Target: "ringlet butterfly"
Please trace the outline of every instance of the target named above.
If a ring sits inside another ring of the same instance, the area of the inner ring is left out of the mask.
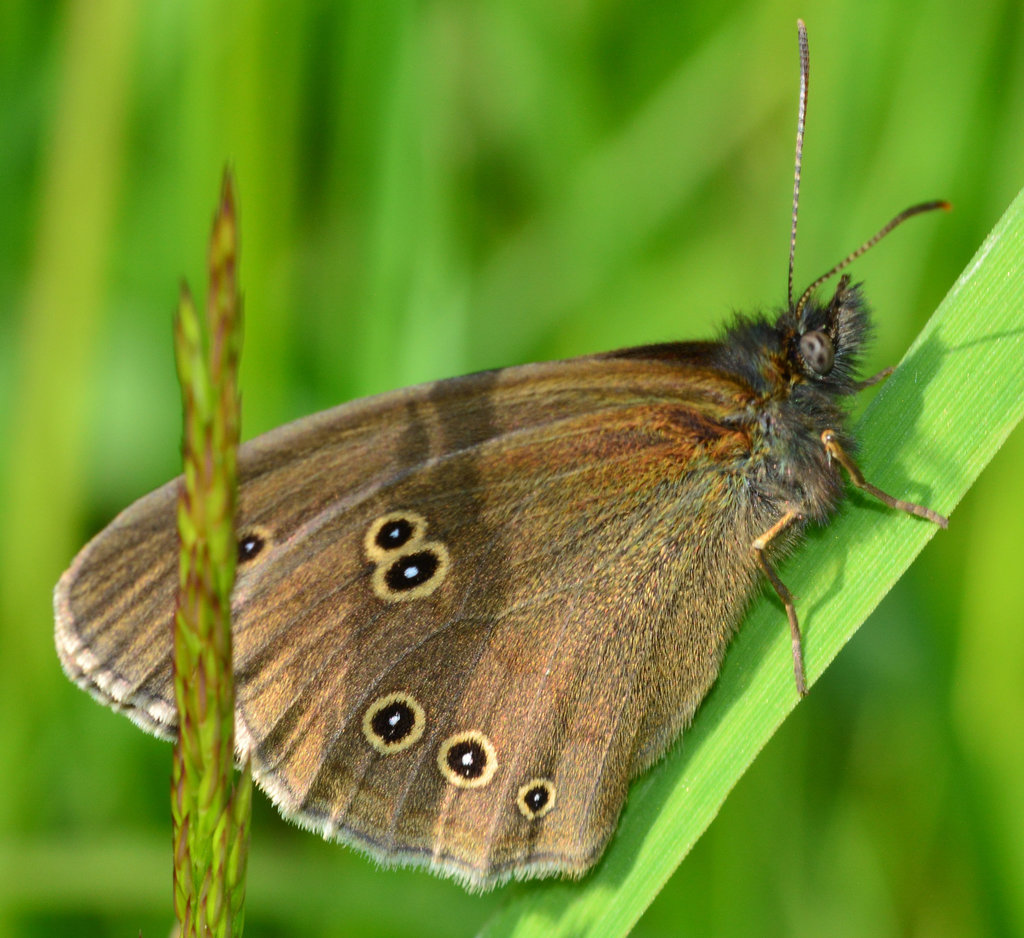
[[[239,452],[238,573],[233,600],[237,752],[283,814],[323,835],[356,845],[383,862],[420,864],[475,889],[546,874],[581,875],[599,858],[614,830],[631,780],[658,759],[688,724],[716,677],[727,646],[763,576],[775,589],[789,616],[797,690],[805,693],[799,626],[792,600],[772,564],[809,521],[825,523],[844,496],[844,476],[889,506],[946,526],[946,519],[927,508],[895,499],[867,483],[855,464],[844,399],[877,379],[857,380],[859,358],[869,330],[869,311],[860,288],[843,274],[830,300],[818,301],[814,291],[905,219],[946,204],[934,201],[907,209],[793,300],[793,267],[808,70],[806,30],[799,22],[801,73],[787,306],[773,319],[739,315],[716,341],[663,344],[468,375],[352,402],[277,429],[244,445]],[[172,672],[172,623],[177,576],[176,479],[130,506],[81,551],[55,590],[56,646],[66,674],[93,695],[161,738],[176,735]]]

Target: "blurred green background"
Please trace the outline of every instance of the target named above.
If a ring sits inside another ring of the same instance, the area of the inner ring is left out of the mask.
[[[956,212],[913,222],[856,265],[878,312],[871,370],[896,362],[1024,180],[1024,10],[1019,3],[758,2],[299,2],[6,2],[0,5],[0,512],[0,936],[167,934],[170,921],[169,747],[94,704],[62,677],[52,644],[51,588],[78,548],[123,506],[177,473],[180,419],[169,328],[181,274],[203,291],[206,239],[225,160],[234,167],[240,196],[246,332],[242,369],[245,437],[351,397],[485,367],[711,333],[729,312],[784,301],[798,70],[794,21],[803,15],[810,33],[812,76],[796,281],[806,284],[910,202],[948,197]],[[925,552],[770,744],[637,928],[637,935],[1024,935],[1024,581],[1019,569],[1024,437],[1019,429]],[[290,827],[258,796],[251,853],[247,935],[471,935],[512,888],[479,898],[423,873],[380,871],[355,854]]]

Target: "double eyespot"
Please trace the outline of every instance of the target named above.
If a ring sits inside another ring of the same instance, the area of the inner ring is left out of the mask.
[[[375,594],[384,601],[397,602],[426,597],[435,591],[446,577],[449,566],[449,553],[443,543],[426,539],[427,522],[420,514],[409,511],[393,511],[379,517],[373,521],[365,533],[363,545],[366,556],[375,566],[371,579],[371,586]]]

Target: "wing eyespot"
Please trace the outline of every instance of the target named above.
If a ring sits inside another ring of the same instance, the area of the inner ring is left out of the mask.
[[[404,510],[396,510],[385,514],[375,519],[366,530],[363,543],[365,553],[371,561],[380,562],[394,556],[395,552],[421,541],[426,534],[427,522],[423,516],[415,512]]]
[[[251,564],[264,555],[267,547],[273,542],[268,530],[261,526],[244,529],[237,542],[237,563],[239,567]]]
[[[438,751],[437,762],[440,772],[448,782],[457,787],[464,788],[477,788],[486,786],[493,778],[498,766],[497,754],[494,745],[486,735],[476,730],[470,730],[450,736],[442,742]]]
[[[362,729],[365,738],[376,751],[384,755],[390,755],[404,750],[417,743],[424,733],[426,722],[425,711],[413,695],[402,690],[379,697],[368,706],[363,716]]]
[[[377,565],[371,577],[372,590],[380,598],[388,602],[406,601],[426,597],[435,591],[446,578],[450,566],[447,548],[438,541],[416,542],[411,549]]]
[[[519,788],[516,799],[516,804],[520,811],[527,820],[536,820],[542,818],[554,808],[556,801],[556,788],[552,780],[546,778],[536,777],[528,781]]]

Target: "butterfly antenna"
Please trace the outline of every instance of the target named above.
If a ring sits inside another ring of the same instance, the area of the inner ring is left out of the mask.
[[[794,263],[797,229],[802,157],[809,79],[809,55],[807,33],[804,22],[798,18],[798,38],[800,61],[800,86],[795,155],[794,185],[792,209],[788,275],[788,298],[789,308],[793,307]]]
[[[861,256],[902,223],[913,216],[938,209],[949,211],[952,207],[950,203],[944,200],[935,200],[914,205],[899,213],[875,234],[828,271],[810,284],[802,294],[795,308],[795,314],[798,318],[803,308],[816,288]]]

